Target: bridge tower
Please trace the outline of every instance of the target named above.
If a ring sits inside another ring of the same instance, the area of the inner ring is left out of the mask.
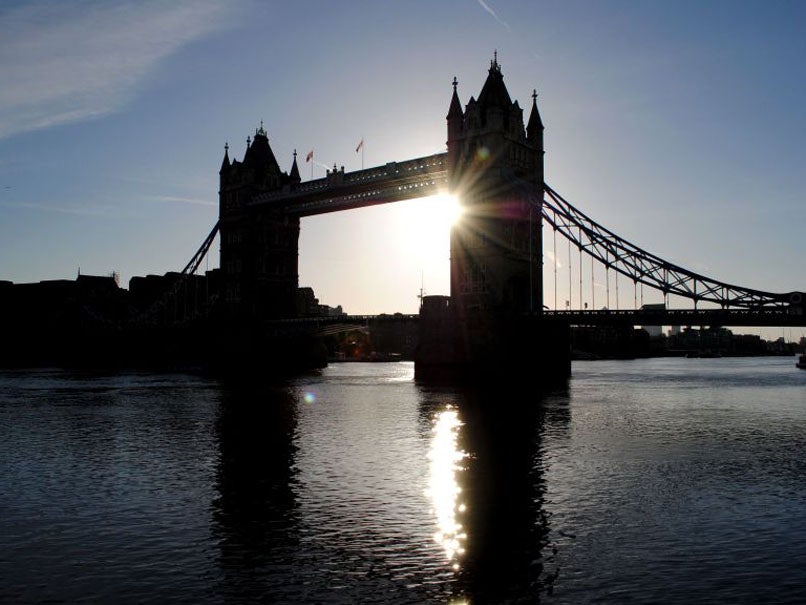
[[[542,312],[542,249],[540,208],[529,201],[538,202],[543,198],[543,128],[534,93],[528,125],[524,130],[523,111],[517,101],[512,101],[503,80],[502,70],[495,57],[491,63],[488,76],[477,99],[471,97],[463,113],[458,96],[456,79],[448,115],[448,172],[451,191],[458,195],[464,210],[463,219],[451,232],[451,298],[460,317],[469,320],[480,314],[506,315]]]
[[[463,217],[450,233],[451,287],[449,304],[425,300],[421,310],[421,333],[416,368],[419,376],[465,374],[493,377],[544,376],[547,383],[549,378],[566,376],[570,373],[569,326],[550,323],[543,318],[542,215],[544,172],[543,125],[533,91],[529,122],[524,126],[523,108],[509,96],[496,55],[477,99],[472,96],[462,111],[455,78],[447,119],[447,159],[449,187],[463,205]]]
[[[247,148],[242,161],[230,161],[227,145],[220,172],[219,211],[221,249],[222,293],[227,312],[230,316],[243,319],[284,318],[295,316],[298,281],[298,247],[300,218],[281,211],[274,212],[264,207],[258,210],[251,202],[261,193],[291,190],[301,181],[295,155],[289,174],[281,171],[269,143],[268,137],[261,122],[252,139],[247,138]]]

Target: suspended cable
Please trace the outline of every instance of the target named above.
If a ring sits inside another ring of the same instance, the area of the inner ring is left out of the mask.
[[[582,268],[583,257],[582,252],[583,248],[581,236],[581,230],[580,232],[580,244],[578,248],[579,260],[579,309],[582,309],[583,305],[583,290],[582,283],[583,279],[582,274],[583,273]]]
[[[558,269],[557,248],[557,229],[555,228],[553,232],[553,250],[554,272],[554,309],[557,310],[557,273]]]
[[[607,261],[607,251],[606,254],[606,260],[605,264],[606,274],[606,309],[610,309],[610,300],[609,277],[609,264]]]
[[[571,241],[572,240],[568,239],[568,256],[569,278],[569,290],[566,308],[570,311],[572,296],[572,268],[571,245]]]
[[[595,290],[594,267],[593,257],[591,260],[591,308],[595,311]]]

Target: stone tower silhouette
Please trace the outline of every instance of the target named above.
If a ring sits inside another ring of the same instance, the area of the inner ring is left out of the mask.
[[[477,99],[471,96],[463,112],[459,99],[456,79],[447,117],[448,177],[451,192],[459,197],[464,215],[451,231],[451,297],[425,297],[420,312],[420,342],[416,358],[416,372],[421,378],[461,375],[475,379],[528,379],[536,386],[545,385],[570,375],[569,325],[543,318],[542,231],[542,204],[544,185],[543,125],[533,91],[530,117],[525,128],[521,106],[509,96],[496,55]]]
[[[262,125],[255,131],[254,140],[247,139],[247,148],[242,161],[230,161],[227,145],[220,172],[219,211],[221,244],[222,292],[228,314],[253,318],[283,318],[295,316],[298,281],[298,246],[300,222],[298,217],[257,207],[251,203],[258,194],[292,188],[301,181],[295,155],[290,174],[281,171],[269,144],[268,137]]]
[[[503,80],[501,69],[496,57],[491,63],[488,76],[477,99],[471,97],[463,112],[458,97],[456,79],[448,116],[448,169],[451,190],[458,195],[464,209],[463,219],[451,232],[451,298],[459,317],[471,319],[475,315],[504,315],[528,313],[540,314],[542,310],[542,253],[540,201],[543,194],[543,128],[534,93],[528,126],[524,129],[523,112],[517,101],[512,101]]]

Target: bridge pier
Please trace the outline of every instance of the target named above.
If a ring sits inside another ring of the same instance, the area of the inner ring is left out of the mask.
[[[415,378],[423,380],[478,382],[486,383],[503,381],[507,384],[528,384],[540,390],[561,384],[571,376],[571,347],[570,324],[536,315],[513,315],[501,317],[480,314],[460,317],[449,298],[444,296],[424,297],[419,320],[419,342],[415,357]]]

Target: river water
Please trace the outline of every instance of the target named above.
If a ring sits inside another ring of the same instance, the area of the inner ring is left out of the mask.
[[[280,384],[236,384],[181,374],[85,374],[56,370],[0,371],[0,602],[234,603],[243,602],[300,603],[544,602],[549,603],[798,603],[806,600],[806,372],[795,369],[793,357],[575,362],[569,386],[548,394],[510,385],[483,392],[416,384],[412,364],[334,364],[319,373]]]

